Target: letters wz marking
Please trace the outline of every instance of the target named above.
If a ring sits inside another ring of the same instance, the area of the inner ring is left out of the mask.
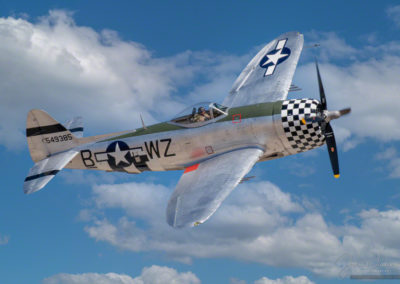
[[[169,150],[172,140],[171,138],[165,138],[167,139],[163,139],[154,141],[144,142],[145,148],[150,159],[153,159],[153,154],[159,158],[160,158],[160,151],[159,144],[166,144],[165,149],[163,155],[165,157],[169,157],[176,156],[176,154],[174,153],[169,153]]]

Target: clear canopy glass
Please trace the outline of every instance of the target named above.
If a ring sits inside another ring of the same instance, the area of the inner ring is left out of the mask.
[[[215,121],[226,116],[227,114],[227,107],[221,105],[216,103],[206,102],[198,103],[185,109],[175,116],[171,121],[171,123],[180,125],[186,127],[198,127]]]

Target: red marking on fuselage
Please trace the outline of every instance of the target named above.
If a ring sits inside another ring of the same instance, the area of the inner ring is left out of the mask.
[[[236,114],[232,115],[232,122],[235,123],[240,123],[241,121],[241,114],[239,113],[240,114]]]
[[[195,164],[195,165],[190,166],[185,169],[184,173],[186,173],[196,170],[198,168],[199,164]]]
[[[204,148],[198,148],[194,150],[191,154],[191,158],[197,158],[201,157],[205,155],[205,151]]]

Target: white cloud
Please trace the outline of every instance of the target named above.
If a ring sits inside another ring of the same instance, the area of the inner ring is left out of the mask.
[[[394,23],[399,29],[400,25],[400,5],[396,5],[398,6],[391,6],[387,8],[386,12],[388,16]]]
[[[175,269],[170,268],[166,267],[162,267],[154,265],[148,268],[144,268],[140,277],[134,279],[138,279],[138,284],[156,283],[165,284],[173,283],[192,284],[197,284],[201,281],[191,272],[178,273]]]
[[[93,134],[136,128],[140,125],[139,113],[142,114],[147,124],[168,119],[190,103],[207,100],[222,101],[228,92],[232,83],[255,51],[243,55],[217,54],[205,51],[199,52],[187,51],[168,57],[157,57],[140,43],[121,40],[115,31],[105,30],[98,32],[91,28],[76,25],[70,12],[55,10],[35,22],[22,18],[0,18],[0,59],[2,63],[0,67],[2,98],[0,106],[0,143],[10,148],[18,148],[24,145],[25,117],[30,108],[42,108],[62,122],[76,115],[83,115],[88,133]],[[400,128],[396,125],[400,118],[399,82],[396,74],[400,73],[400,43],[395,41],[376,44],[368,43],[362,48],[353,47],[333,32],[306,32],[306,42],[319,42],[322,46],[317,50],[320,54],[322,75],[328,97],[328,106],[332,109],[351,106],[353,111],[350,115],[333,123],[339,142],[344,142],[344,149],[351,149],[370,136],[380,141],[400,140]],[[303,88],[302,96],[318,97],[314,64],[299,65],[295,82]],[[340,66],[331,63],[334,59],[344,63]],[[307,60],[309,53],[307,48],[303,55]],[[388,10],[396,12],[397,6]]]
[[[123,275],[114,273],[101,274],[95,273],[73,274],[68,274],[62,273],[50,277],[43,280],[44,284],[87,284],[91,283],[108,284],[131,284],[136,283],[133,278],[127,275]]]
[[[339,37],[336,33],[332,32],[321,32],[313,31],[305,34],[306,43],[305,46],[309,43],[318,44],[321,46],[318,48],[319,54],[318,59],[323,61],[328,60],[343,59],[343,58],[347,59],[351,58],[354,59],[357,54],[357,49],[348,44],[345,40]]]
[[[262,277],[262,278],[254,282],[254,284],[314,284],[314,282],[313,282],[305,276],[294,277],[290,276],[286,276],[283,278],[279,278],[274,280],[266,277]]]
[[[201,282],[195,274],[189,271],[180,273],[176,270],[172,268],[154,265],[152,266],[143,268],[141,275],[134,278],[126,274],[108,273],[103,274],[99,273],[92,273],[72,274],[62,273],[54,275],[43,280],[43,284],[90,284],[94,283],[101,284],[155,284],[153,283],[162,284],[169,284],[173,283],[180,284],[200,284]],[[315,284],[305,276],[292,277],[294,276],[287,276],[273,280],[263,276],[261,279],[255,281],[254,284]],[[231,278],[229,283],[233,284],[246,283],[246,281],[233,278]]]
[[[169,57],[157,57],[139,43],[121,40],[116,32],[108,30],[97,32],[91,28],[76,25],[70,13],[56,10],[41,18],[36,22],[30,22],[23,18],[0,18],[0,39],[2,43],[0,47],[0,68],[2,97],[0,107],[0,143],[10,148],[17,148],[23,146],[26,113],[32,108],[42,108],[62,122],[76,115],[83,115],[87,129],[93,134],[109,131],[132,129],[140,125],[139,113],[142,114],[147,124],[170,118],[189,103],[206,100],[211,97],[215,100],[222,100],[232,83],[247,59],[229,55],[214,54],[210,52],[194,52],[188,51]],[[181,87],[187,92],[186,96],[177,96]]]
[[[0,143],[11,148],[23,145],[24,122],[27,111],[33,107],[46,109],[59,120],[63,121],[75,115],[85,116],[86,128],[96,132],[132,128],[139,125],[138,113],[142,113],[148,123],[165,118],[177,111],[190,100],[204,95],[222,100],[240,69],[245,66],[249,55],[237,56],[188,51],[170,57],[158,58],[139,43],[122,41],[114,31],[95,32],[92,28],[77,26],[70,14],[60,11],[53,11],[35,23],[11,17],[0,19],[0,68],[2,96],[0,106]],[[377,212],[373,217],[364,213],[358,217],[361,226],[334,226],[327,223],[320,212],[305,213],[303,203],[268,182],[243,184],[239,186],[212,218],[198,228],[176,231],[165,224],[165,210],[170,190],[162,185],[146,183],[134,183],[118,185],[101,185],[94,187],[93,192],[96,209],[91,208],[81,214],[81,219],[87,221],[86,230],[90,236],[100,241],[106,241],[120,248],[135,251],[155,251],[164,252],[174,259],[189,262],[192,257],[227,257],[277,266],[293,266],[306,268],[318,274],[336,275],[341,268],[335,265],[335,260],[348,251],[353,251],[361,257],[371,258],[370,250],[397,261],[399,257],[399,228],[398,211]],[[320,66],[330,109],[352,106],[352,114],[333,123],[339,140],[348,143],[349,149],[367,137],[383,141],[399,140],[400,102],[399,98],[400,44],[394,41],[383,46],[368,46],[362,49],[355,49],[334,33],[322,34],[321,59],[336,59],[346,61],[341,67],[331,63],[322,61]],[[304,89],[303,94],[316,97],[318,92],[313,64],[306,64],[298,67],[296,83]],[[112,219],[105,213],[117,209],[128,216]],[[189,89],[187,96],[178,96],[180,88]],[[384,230],[379,226],[380,222],[387,226]],[[141,220],[146,226],[137,225]]]
[[[347,107],[353,108],[351,114],[340,119],[332,122],[333,128],[337,130],[338,142],[345,142],[348,150],[367,138],[372,138],[378,141],[395,141],[400,140],[400,129],[397,124],[400,119],[400,101],[399,96],[400,82],[397,77],[400,72],[400,55],[399,51],[391,53],[371,51],[365,49],[358,51],[361,55],[355,60],[346,60],[344,66],[340,66],[327,62],[320,62],[320,70],[325,89],[329,109],[339,109]],[[296,81],[304,90],[303,94],[313,97],[318,97],[318,91],[315,67],[313,63],[299,66],[296,76]],[[400,43],[395,44],[400,48]]]
[[[153,266],[144,268],[140,276],[134,278],[128,275],[112,273],[103,274],[95,273],[71,274],[61,273],[42,280],[44,284],[87,284],[91,283],[104,284],[155,284],[153,283],[164,284],[178,283],[181,284],[199,284],[200,280],[191,272],[186,272],[180,273],[172,268],[153,265]]]
[[[212,218],[200,226],[194,228],[179,230],[169,227],[165,221],[165,208],[171,191],[166,186],[148,183],[135,183],[95,186],[93,190],[93,199],[96,205],[86,219],[85,229],[89,236],[99,241],[105,241],[121,249],[137,252],[146,251],[160,252],[177,261],[190,263],[192,258],[205,258],[224,257],[282,267],[297,267],[307,269],[319,275],[332,276],[346,276],[360,268],[353,263],[371,262],[378,255],[391,263],[393,269],[397,269],[400,262],[400,210],[380,211],[374,209],[363,211],[351,221],[360,225],[335,225],[327,223],[322,214],[316,211],[311,212],[302,205],[308,203],[295,196],[283,192],[276,186],[268,182],[254,182],[240,185],[228,198]]]
[[[376,155],[376,159],[379,160],[384,161],[385,165],[384,168],[388,173],[390,178],[400,178],[400,156],[395,147],[390,147],[385,150],[385,151],[381,152]]]

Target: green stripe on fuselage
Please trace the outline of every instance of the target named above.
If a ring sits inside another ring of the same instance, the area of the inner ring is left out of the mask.
[[[275,102],[261,103],[239,107],[235,107],[228,110],[228,115],[225,117],[215,122],[216,123],[224,122],[228,121],[232,121],[232,116],[235,115],[240,114],[242,120],[250,118],[266,116],[272,116],[281,113],[282,101],[277,101]],[[133,132],[100,141],[100,142],[109,141],[131,137],[140,136],[150,134],[176,130],[185,129],[185,127],[181,127],[176,125],[171,124],[167,122],[163,122],[146,127],[146,129],[140,128]]]
[[[270,116],[281,113],[282,101],[278,101],[276,102],[262,103],[233,108],[229,109],[228,114],[227,116],[222,119],[217,121],[216,123],[227,121],[232,121],[232,116],[236,114],[240,114],[242,120],[244,119],[258,117],[266,116]]]
[[[184,127],[182,127],[170,124],[166,122],[162,122],[164,123],[160,123],[152,125],[146,127],[146,129],[142,128],[140,128],[133,132],[114,137],[100,141],[99,142],[109,141],[121,139],[130,137],[139,136],[150,134],[163,132],[177,130],[184,129]]]

